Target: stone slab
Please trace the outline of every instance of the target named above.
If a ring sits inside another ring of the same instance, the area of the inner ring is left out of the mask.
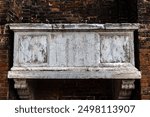
[[[43,71],[35,70],[23,71],[9,71],[8,76],[8,78],[31,79],[140,79],[141,77],[141,73],[133,67],[127,67],[126,69],[124,68],[120,68],[116,67],[118,68],[105,68],[89,70],[80,70],[82,69],[74,70],[63,70]]]
[[[99,30],[103,29],[102,30],[108,29],[107,30],[111,29],[120,30],[135,30],[139,28],[139,24],[135,23],[113,23],[97,24],[92,24],[80,23],[76,24],[72,23],[70,24],[62,23],[52,24],[36,23],[15,23],[11,24],[8,24],[11,30],[17,31],[19,32],[26,31],[30,31],[45,30],[45,31],[58,29],[59,30],[95,30],[95,29]]]

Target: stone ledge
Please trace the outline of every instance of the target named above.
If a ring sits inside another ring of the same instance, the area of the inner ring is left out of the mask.
[[[134,67],[123,68],[117,67],[119,68],[113,68],[115,69],[109,68],[101,68],[101,70],[96,70],[88,71],[83,70],[69,71],[59,71],[61,70],[55,71],[43,71],[38,70],[22,71],[24,70],[16,71],[9,71],[8,76],[8,78],[14,78],[37,79],[140,79],[141,77],[141,73]]]
[[[135,30],[139,28],[139,24],[137,23],[113,23],[97,24],[89,24],[85,23],[73,24],[68,24],[64,23],[66,24],[61,23],[55,24],[51,24],[35,23],[15,23],[11,24],[6,24],[9,25],[10,29],[16,31],[27,30],[29,31],[30,30],[57,30],[57,29],[62,30],[106,30],[104,29],[110,30],[108,29],[113,30],[111,29],[120,30]]]

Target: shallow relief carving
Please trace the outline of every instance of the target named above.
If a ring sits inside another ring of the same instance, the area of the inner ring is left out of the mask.
[[[33,65],[38,64],[40,65],[44,63],[47,63],[47,36],[45,35],[19,35],[19,47],[18,45],[19,55],[18,53],[19,64],[25,65],[28,64],[29,66],[31,65],[35,66]]]
[[[109,36],[106,35],[100,36],[101,42],[101,63],[121,63],[130,62],[129,58],[130,54],[130,45],[131,47],[130,43],[129,36],[126,36],[114,34],[113,35],[109,35]]]

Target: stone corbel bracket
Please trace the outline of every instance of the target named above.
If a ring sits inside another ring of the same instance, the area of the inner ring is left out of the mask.
[[[135,89],[135,83],[134,85],[135,80],[122,80],[121,84],[121,88],[119,94],[119,98],[117,98],[122,100],[124,99],[127,100],[125,99],[130,99],[131,94],[133,89]]]
[[[14,79],[15,85],[14,83],[14,88],[17,89],[18,94],[20,99],[25,100],[33,99],[33,91],[30,85],[26,79]]]

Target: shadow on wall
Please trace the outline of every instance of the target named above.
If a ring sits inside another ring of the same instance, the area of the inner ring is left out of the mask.
[[[112,99],[112,80],[37,80],[33,82],[35,83],[36,82],[35,94],[35,99],[61,99],[65,100],[72,99],[87,100],[91,100]]]

